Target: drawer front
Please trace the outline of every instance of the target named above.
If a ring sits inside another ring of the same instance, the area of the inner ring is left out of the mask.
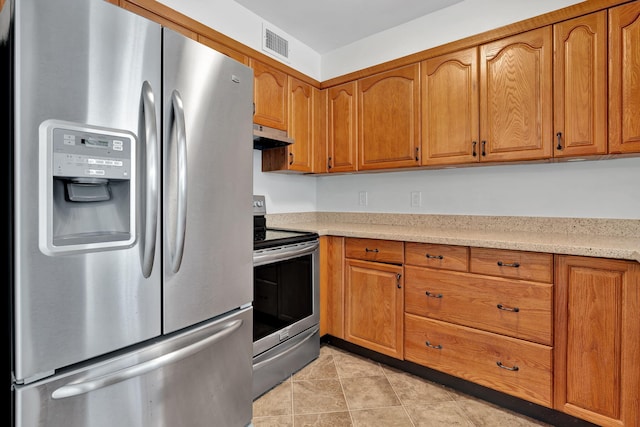
[[[404,243],[401,241],[395,241],[374,239],[352,238],[347,238],[345,241],[345,257],[349,258],[389,263],[400,264],[404,263]]]
[[[472,247],[470,250],[470,271],[474,273],[536,281],[547,283],[552,283],[553,279],[553,254],[532,252],[507,250],[483,248],[476,248]]]
[[[466,272],[468,268],[469,248],[464,246],[457,246],[410,242],[405,242],[405,263],[418,266]]]
[[[405,266],[405,311],[414,314],[442,320],[552,346],[552,323],[553,285],[540,283],[444,271],[409,266]]]
[[[488,387],[512,395],[549,407],[552,405],[552,348],[546,346],[443,322],[405,313],[405,359]]]

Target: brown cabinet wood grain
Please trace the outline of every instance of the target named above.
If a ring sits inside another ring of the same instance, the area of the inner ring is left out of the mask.
[[[470,271],[473,273],[527,280],[549,283],[553,283],[553,254],[524,251],[472,247],[470,253]]]
[[[607,154],[607,89],[606,85],[607,65],[607,11],[602,11],[559,23],[554,25],[554,129],[556,140],[554,147],[554,157]]]
[[[481,161],[503,161],[548,159],[552,156],[553,131],[552,52],[553,48],[552,27],[547,26],[485,44],[480,46],[480,151]]]
[[[465,246],[435,244],[412,242],[405,242],[405,264],[412,265],[458,271],[468,271],[469,259],[469,248]]]
[[[288,75],[284,72],[274,68],[255,59],[251,58],[249,63],[254,72],[254,123],[282,130],[287,130],[288,108]]]
[[[405,359],[527,400],[548,407],[552,406],[552,351],[550,347],[458,325],[405,313]]]
[[[398,359],[403,359],[403,315],[404,309],[403,266],[351,259],[347,258],[345,262],[345,339],[350,342]]]
[[[609,9],[609,153],[640,153],[640,29],[640,2],[634,1],[627,4]]]
[[[640,427],[640,355],[640,262],[572,256],[556,255],[555,345],[555,408],[602,426]]]
[[[357,170],[357,104],[356,81],[352,81],[335,87],[329,88],[327,92],[327,172],[349,172]]]
[[[387,168],[398,168],[416,166],[420,165],[420,84],[419,63],[403,67],[358,80],[358,96],[357,100],[358,116],[358,170],[367,170]]]
[[[345,245],[345,256],[349,258],[388,263],[401,264],[404,262],[404,243],[401,241],[394,241],[377,239],[355,238],[346,238]]]
[[[422,101],[422,165],[442,165],[479,162],[479,104],[478,47],[467,49],[433,58],[423,61],[421,69]]]
[[[344,262],[344,238],[336,236],[320,236],[320,336],[328,334],[338,338],[344,339],[344,276],[343,272]]]

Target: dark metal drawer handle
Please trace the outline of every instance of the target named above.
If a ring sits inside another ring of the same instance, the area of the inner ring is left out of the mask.
[[[425,344],[428,347],[433,349],[440,350],[442,349],[442,345],[433,345],[429,342],[431,341],[426,341]]]
[[[516,365],[512,366],[514,367],[509,367],[504,365],[499,361],[496,362],[496,363],[498,367],[506,370],[513,371],[518,371],[519,369],[520,368]]]
[[[365,248],[365,251],[368,252],[378,253],[380,251],[377,249],[373,249]]]
[[[501,304],[497,304],[497,308],[501,310],[513,312],[519,312],[519,308],[517,307],[508,307]]]
[[[431,259],[437,259],[442,260],[444,257],[441,255],[431,255],[427,253],[426,255],[425,253],[425,257]]]
[[[498,261],[497,264],[498,266],[511,267],[517,268],[521,266],[520,265],[518,262],[510,263],[503,263],[502,261]]]
[[[425,293],[427,297],[436,298],[443,298],[443,295],[441,294],[435,294],[428,291],[425,291]]]

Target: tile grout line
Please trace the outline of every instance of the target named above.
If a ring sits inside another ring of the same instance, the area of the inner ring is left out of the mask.
[[[405,405],[403,401],[398,394],[398,393],[390,380],[386,371],[387,371],[381,364],[380,366],[384,376],[389,383],[390,386],[398,400],[399,401],[402,408],[410,422],[413,427],[415,427],[415,424],[413,418],[412,418],[407,410]]]

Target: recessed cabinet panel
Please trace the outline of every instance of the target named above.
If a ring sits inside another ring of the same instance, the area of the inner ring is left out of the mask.
[[[254,59],[250,59],[250,65],[254,71],[254,123],[282,130],[287,130],[288,96],[288,75],[285,73],[258,61]]]
[[[328,152],[327,167],[329,172],[342,172],[355,171],[357,162],[357,124],[356,95],[356,82],[354,81],[334,87],[328,89],[328,106],[327,110],[328,118]]]

